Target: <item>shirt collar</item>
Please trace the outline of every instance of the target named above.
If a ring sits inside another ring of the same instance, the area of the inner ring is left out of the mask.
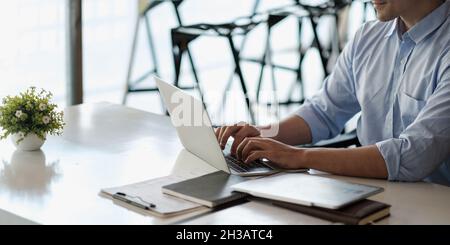
[[[389,22],[390,28],[389,26],[389,30],[388,33],[384,36],[387,38],[391,36],[395,33],[396,33],[398,29],[397,27],[399,23],[398,24],[399,18],[396,18],[396,19]]]
[[[450,13],[450,1],[445,1],[442,5],[437,8],[421,20],[409,30],[406,34],[417,44],[425,38],[431,33],[435,30],[442,25],[442,23],[446,21]],[[399,33],[400,23],[400,18],[397,18],[393,21],[391,21],[389,30],[385,37],[389,37],[395,33]]]

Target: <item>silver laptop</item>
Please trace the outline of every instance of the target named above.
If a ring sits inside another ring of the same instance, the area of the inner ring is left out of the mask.
[[[256,197],[288,203],[297,204],[305,206],[313,206],[331,209],[338,209],[350,204],[361,200],[382,192],[384,188],[360,184],[315,175],[303,174],[281,174],[254,180],[246,181],[232,186],[232,190],[250,194]]]
[[[281,171],[269,165],[269,161],[263,159],[249,164],[243,163],[229,154],[230,144],[227,145],[226,149],[222,152],[221,148],[218,142],[208,114],[204,108],[203,103],[195,98],[172,85],[156,77],[155,78],[156,83],[180,139],[184,147],[190,152],[208,163],[219,170],[223,171],[230,174],[234,174],[242,176],[251,176],[270,175]]]

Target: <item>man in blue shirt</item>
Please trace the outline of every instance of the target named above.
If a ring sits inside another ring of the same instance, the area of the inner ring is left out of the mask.
[[[242,160],[248,162],[256,159],[267,158],[281,167],[289,169],[308,168],[344,175],[388,179],[394,181],[429,181],[450,186],[450,23],[449,18],[450,2],[441,0],[372,0],[379,21],[370,22],[362,26],[340,56],[332,74],[325,80],[323,88],[315,96],[300,107],[296,114],[280,122],[278,134],[268,137],[265,131],[273,126],[257,127],[249,125],[238,125],[220,128],[216,132],[220,144],[223,148],[230,137],[235,138],[231,152]],[[356,133],[363,146],[358,148],[338,149],[310,149],[291,147],[297,145],[317,142],[321,140],[333,138],[341,132],[346,122],[361,111]]]

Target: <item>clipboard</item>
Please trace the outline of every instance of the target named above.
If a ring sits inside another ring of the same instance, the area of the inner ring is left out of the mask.
[[[101,189],[101,194],[104,194],[114,201],[123,202],[121,203],[137,207],[146,213],[161,217],[169,217],[184,214],[190,212],[198,211],[202,209],[209,210],[208,208],[199,204],[192,202],[168,195],[162,193],[162,186],[177,183],[185,180],[188,178],[178,175],[173,175],[164,177],[128,185],[110,188]]]

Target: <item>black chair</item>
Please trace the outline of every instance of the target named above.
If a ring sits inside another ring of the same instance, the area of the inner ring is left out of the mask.
[[[344,0],[342,1],[330,1],[324,4],[311,6],[303,4],[298,0],[294,6],[289,6],[280,10],[272,11],[269,16],[267,22],[268,33],[266,43],[266,51],[262,59],[260,73],[257,87],[256,96],[257,101],[259,102],[264,70],[264,66],[269,65],[272,73],[271,77],[273,90],[276,90],[277,84],[275,80],[274,69],[278,69],[290,71],[296,73],[296,81],[289,90],[290,93],[286,101],[277,102],[281,105],[302,104],[305,98],[303,89],[301,89],[300,99],[296,100],[292,98],[296,86],[303,87],[302,76],[302,68],[303,58],[308,51],[313,48],[317,49],[320,56],[321,63],[325,76],[328,76],[330,72],[328,68],[331,61],[332,54],[338,55],[342,51],[339,36],[337,30],[332,37],[331,43],[328,47],[320,43],[319,36],[317,29],[320,19],[325,16],[331,16],[335,18],[336,30],[339,23],[338,16],[339,11],[350,4],[351,0]],[[300,43],[298,49],[299,59],[297,67],[289,67],[275,64],[272,60],[273,54],[270,39],[273,28],[288,17],[293,17],[297,19],[299,36],[302,37],[303,24],[303,20],[308,19],[311,25],[313,33],[313,43],[309,46],[305,47]]]
[[[271,10],[266,13],[255,13],[260,1],[255,2],[254,14],[248,17],[243,17],[230,23],[220,24],[201,24],[179,27],[172,30],[172,42],[175,71],[175,85],[179,87],[179,83],[181,68],[181,61],[184,53],[188,51],[189,44],[201,36],[211,36],[227,38],[229,43],[235,67],[234,74],[238,76],[241,87],[243,93],[247,95],[248,91],[240,63],[242,61],[254,62],[260,65],[260,72],[257,85],[256,98],[256,103],[259,103],[263,75],[265,66],[271,66],[272,86],[276,91],[276,85],[274,72],[274,68],[288,70],[296,73],[296,80],[286,101],[276,102],[280,105],[302,104],[304,100],[303,88],[300,100],[294,100],[293,91],[295,91],[295,86],[302,86],[302,71],[301,67],[305,53],[312,48],[317,49],[320,55],[321,62],[325,75],[329,75],[328,65],[332,55],[340,52],[342,47],[337,31],[333,37],[331,45],[328,46],[320,43],[317,28],[320,19],[324,16],[333,16],[336,20],[336,26],[338,26],[339,20],[338,12],[351,4],[351,0],[330,1],[320,5],[305,5],[298,0],[294,0],[294,5]],[[311,24],[314,38],[312,44],[307,47],[300,46],[298,50],[300,56],[298,66],[294,67],[288,67],[276,64],[271,60],[272,54],[270,39],[272,28],[285,19],[285,18],[295,16],[298,20],[299,35],[302,35],[302,27],[304,19],[308,19]],[[234,36],[241,35],[245,38],[251,30],[261,24],[267,24],[268,32],[266,43],[266,50],[261,59],[239,57],[243,46],[239,49],[233,39]],[[247,96],[245,102],[251,118],[251,122],[255,124],[255,117],[252,108],[253,103]],[[194,81],[203,101],[204,94],[198,77],[194,69]],[[226,92],[231,85],[232,80],[231,78],[226,86]],[[193,64],[192,58],[189,56],[191,63]],[[267,103],[268,106],[274,103]],[[244,24],[239,22],[244,20]]]
[[[175,71],[175,86],[179,86],[179,81],[181,69],[181,63],[183,55],[188,49],[189,44],[201,36],[206,36],[223,38],[227,39],[233,59],[235,67],[234,74],[238,76],[242,91],[245,96],[245,103],[251,118],[251,122],[255,123],[255,116],[252,109],[252,103],[248,97],[248,90],[240,63],[240,52],[233,38],[237,36],[245,36],[257,26],[265,22],[265,15],[251,15],[253,16],[238,18],[233,23],[217,24],[208,24],[204,23],[180,27],[172,29],[172,42]],[[194,74],[195,81],[202,100],[204,95],[201,89],[200,82],[198,76]]]
[[[148,5],[143,9],[141,9],[136,23],[130,59],[128,68],[127,73],[126,83],[126,87],[122,103],[126,104],[129,93],[152,92],[158,92],[157,86],[147,87],[140,85],[143,82],[148,79],[149,76],[154,75],[159,76],[158,63],[156,55],[150,23],[149,12],[154,9],[158,6],[163,3],[170,3],[173,7],[176,17],[178,26],[182,26],[182,21],[180,15],[179,8],[183,1],[184,0],[149,0]],[[139,31],[141,23],[145,24],[145,29],[147,36],[149,48],[151,55],[151,60],[153,64],[153,68],[146,72],[134,81],[131,77],[133,69],[136,52],[136,46],[137,44]],[[186,51],[189,57],[192,70],[196,77],[196,69],[193,62],[189,48]]]

